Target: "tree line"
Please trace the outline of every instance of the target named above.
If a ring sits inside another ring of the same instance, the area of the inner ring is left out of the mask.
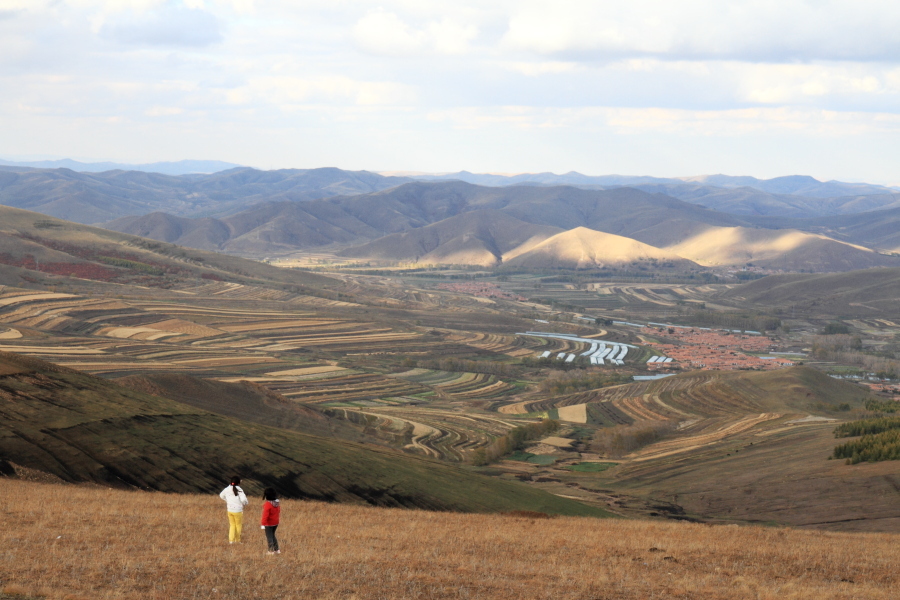
[[[545,419],[540,422],[520,426],[512,429],[503,436],[496,438],[486,446],[474,450],[471,455],[471,463],[476,466],[482,466],[495,462],[504,456],[523,448],[526,442],[540,438],[559,429],[560,424],[557,420]]]
[[[861,438],[836,446],[833,452],[833,458],[840,459],[845,459],[847,464],[856,464],[862,462],[874,462],[890,460],[900,460],[900,417],[879,417],[860,420],[839,425],[835,430],[836,437],[843,437],[862,436]]]

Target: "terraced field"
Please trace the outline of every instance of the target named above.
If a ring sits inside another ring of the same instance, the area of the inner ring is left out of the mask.
[[[374,428],[410,451],[456,461],[465,460],[468,452],[503,434],[520,421],[481,413],[469,404],[500,401],[516,391],[519,386],[488,374],[417,369],[398,373],[373,361],[384,358],[423,355],[454,356],[469,353],[510,357],[546,344],[517,336],[460,331],[446,328],[427,330],[358,319],[359,310],[334,304],[313,310],[295,294],[221,282],[205,282],[199,286],[168,292],[154,289],[149,297],[93,298],[76,294],[40,293],[12,288],[0,289],[0,323],[3,329],[0,348],[48,359],[73,368],[111,378],[152,372],[181,373],[225,381],[248,381],[260,384],[288,399],[327,410],[364,429]]]

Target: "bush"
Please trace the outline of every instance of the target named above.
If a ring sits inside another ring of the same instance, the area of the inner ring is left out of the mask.
[[[845,324],[837,322],[834,322],[827,324],[823,330],[823,335],[850,334],[850,328]]]
[[[661,421],[633,426],[619,426],[609,429],[602,429],[595,434],[593,441],[593,445],[596,450],[610,457],[616,458],[621,457],[642,447],[653,443],[662,439],[674,429],[676,423],[667,421]]]

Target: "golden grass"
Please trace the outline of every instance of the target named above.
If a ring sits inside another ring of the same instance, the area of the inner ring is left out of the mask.
[[[721,526],[668,522],[435,513],[292,501],[284,501],[279,536],[284,554],[268,557],[258,520],[261,502],[254,498],[245,516],[244,545],[228,546],[224,506],[215,495],[171,495],[27,482],[0,478],[0,508],[5,518],[0,534],[0,589],[53,598],[129,599],[368,598],[614,599],[675,598],[732,599],[803,599],[896,598],[900,557],[900,536],[889,534],[844,534],[757,527]]]

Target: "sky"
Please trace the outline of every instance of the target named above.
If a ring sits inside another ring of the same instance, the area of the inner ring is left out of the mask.
[[[900,173],[900,2],[876,0],[619,0],[479,0],[383,0],[379,2],[340,0],[0,0],[0,156],[7,159],[68,158],[139,163],[187,159],[218,159],[267,169],[333,166],[353,170],[441,172],[535,172],[683,176],[718,173],[771,177],[790,174],[897,185]]]

